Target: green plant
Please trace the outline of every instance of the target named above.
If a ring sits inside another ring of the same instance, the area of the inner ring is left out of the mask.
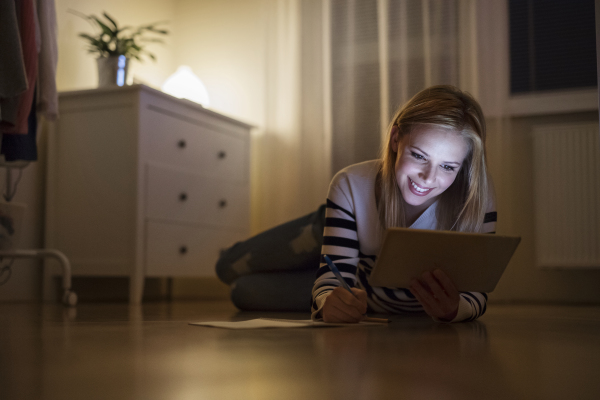
[[[167,35],[168,31],[157,28],[157,25],[164,24],[166,21],[156,22],[151,24],[134,27],[129,26],[119,27],[115,19],[110,16],[104,11],[103,14],[105,21],[93,14],[86,15],[74,10],[68,10],[73,14],[78,16],[88,21],[94,28],[98,30],[98,34],[92,35],[81,33],[78,36],[84,39],[88,44],[88,53],[97,53],[99,57],[106,57],[123,55],[128,58],[134,58],[142,62],[141,56],[146,55],[156,61],[156,57],[144,48],[149,43],[164,43],[163,40],[157,37],[148,37],[143,35],[152,34]]]

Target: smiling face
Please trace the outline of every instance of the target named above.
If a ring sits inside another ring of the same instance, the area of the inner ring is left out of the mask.
[[[398,128],[394,126],[391,137],[392,148],[397,154],[395,166],[396,180],[406,206],[410,214],[422,212],[432,204],[454,181],[469,150],[466,140],[455,131],[450,129],[428,125],[422,125],[413,129],[411,133],[407,134],[400,138]]]

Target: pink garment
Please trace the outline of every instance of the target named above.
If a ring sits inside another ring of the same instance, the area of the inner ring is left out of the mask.
[[[2,134],[28,134],[28,118],[31,108],[35,87],[37,75],[38,58],[36,40],[36,29],[35,10],[33,0],[21,0],[21,10],[20,33],[23,57],[28,84],[27,90],[20,95],[18,101],[17,116],[14,127],[6,126],[6,124],[2,124]]]

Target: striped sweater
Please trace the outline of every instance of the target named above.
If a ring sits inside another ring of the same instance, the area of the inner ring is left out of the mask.
[[[369,312],[395,314],[424,314],[423,307],[407,288],[395,288],[373,287],[369,285],[368,278],[374,266],[382,241],[382,232],[377,210],[374,190],[379,160],[374,160],[352,165],[342,170],[333,178],[328,194],[323,243],[321,251],[322,255],[328,255],[336,264],[342,275],[350,287],[356,287],[366,291],[368,296],[367,304]],[[312,293],[312,319],[321,319],[321,310],[327,296],[339,283],[322,258]],[[486,293],[470,292],[461,292],[458,313],[453,322],[476,319],[485,313],[487,297]],[[427,209],[410,227],[416,229],[436,229],[436,202]]]

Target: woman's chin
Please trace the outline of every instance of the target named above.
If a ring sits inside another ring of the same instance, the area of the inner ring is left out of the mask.
[[[407,205],[415,207],[423,206],[427,206],[431,205],[435,201],[436,197],[429,194],[425,196],[420,196],[416,195],[411,192],[407,193],[403,193],[404,200]]]

